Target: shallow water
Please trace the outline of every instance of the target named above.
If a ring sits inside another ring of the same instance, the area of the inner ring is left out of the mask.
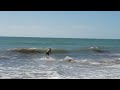
[[[68,79],[109,79],[120,78],[120,40],[115,40],[109,39],[111,40],[104,39],[106,40],[100,39],[65,39],[59,38],[61,39],[53,38],[29,38],[5,37],[1,37],[0,40],[0,78],[3,79],[13,79],[11,78],[18,79]],[[45,56],[46,49],[50,47],[52,48],[52,55],[48,57]]]

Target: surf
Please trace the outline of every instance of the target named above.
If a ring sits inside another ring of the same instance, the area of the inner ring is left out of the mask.
[[[52,53],[55,54],[59,54],[72,53],[77,53],[90,52],[101,53],[108,52],[108,50],[105,50],[101,48],[97,47],[89,47],[87,48],[73,49],[66,49],[60,48],[62,49],[58,48],[52,48]],[[32,53],[45,53],[46,52],[48,48],[14,48],[12,49],[8,49],[8,51],[16,52],[23,53],[29,53],[27,54]]]

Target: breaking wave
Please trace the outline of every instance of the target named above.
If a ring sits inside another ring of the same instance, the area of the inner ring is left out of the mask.
[[[108,59],[102,59],[98,61],[97,61],[90,59],[85,58],[87,59],[79,59],[68,56],[63,57],[65,58],[58,59],[54,57],[42,57],[37,59],[37,60],[50,61],[62,62],[65,63],[63,62],[72,63],[77,63],[81,65],[89,65],[102,66],[100,65],[105,66],[118,65],[120,64],[120,58]]]
[[[120,58],[108,59],[109,60],[105,59],[104,59],[97,61],[95,61],[91,59],[75,59],[69,56],[64,57],[66,58],[61,59],[61,61],[74,62],[79,63],[85,65],[103,65],[104,66],[109,65],[113,65],[120,64]]]
[[[60,54],[65,53],[70,53],[75,52],[73,53],[78,53],[82,52],[80,53],[85,52],[90,52],[101,53],[108,52],[106,50],[96,47],[92,47],[88,48],[84,48],[80,49],[70,50],[64,49],[52,48],[52,53],[62,53]],[[13,49],[7,49],[10,51],[24,53],[45,53],[47,49],[48,48],[15,48]]]
[[[47,49],[45,48],[17,48],[13,49],[9,49],[7,50],[17,52],[24,53],[45,53]],[[52,49],[52,53],[65,53],[69,52],[69,51],[62,49]]]

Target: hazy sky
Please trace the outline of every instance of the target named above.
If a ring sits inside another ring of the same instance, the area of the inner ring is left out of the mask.
[[[0,11],[0,36],[15,36],[34,37],[55,37],[74,38],[99,38],[116,39],[114,38],[120,39],[120,11]]]

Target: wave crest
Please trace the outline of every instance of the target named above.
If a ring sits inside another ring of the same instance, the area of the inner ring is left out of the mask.
[[[108,52],[106,50],[96,47],[92,47],[88,48],[84,48],[72,50],[62,49],[56,48],[52,48],[52,52],[53,54],[56,53],[56,54],[59,53],[57,54],[62,53],[60,54],[69,53],[79,53],[86,52],[84,53],[89,52],[93,51],[91,52],[101,53]],[[15,48],[13,49],[8,49],[11,51],[23,53],[45,53],[46,52],[48,48]]]
[[[23,53],[44,53],[48,50],[45,48],[16,48],[12,49],[9,49],[9,51],[11,51]],[[52,49],[52,53],[65,53],[69,52],[69,51],[62,49]]]
[[[104,52],[106,51],[102,49],[97,47],[90,47],[89,50],[100,53]]]

